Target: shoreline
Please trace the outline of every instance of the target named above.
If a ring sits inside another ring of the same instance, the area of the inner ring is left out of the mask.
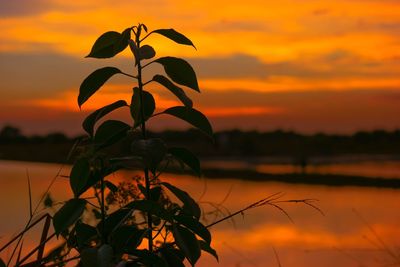
[[[202,170],[202,177],[206,179],[235,179],[247,181],[266,182],[278,182],[292,184],[297,184],[312,185],[325,186],[340,187],[349,186],[364,187],[385,188],[400,189],[400,179],[377,177],[368,177],[356,175],[332,174],[300,173],[302,172],[280,173],[279,174],[273,173],[266,173],[248,169],[204,168]],[[56,164],[63,164],[59,163],[38,161],[4,160],[0,159],[1,162],[19,163]],[[166,173],[192,175],[192,173],[188,171],[183,171],[176,169],[169,169]]]

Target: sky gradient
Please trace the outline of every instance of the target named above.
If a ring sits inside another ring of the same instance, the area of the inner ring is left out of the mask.
[[[158,56],[181,56],[192,64],[198,75],[201,94],[189,93],[195,103],[195,107],[208,115],[216,130],[239,128],[245,130],[273,130],[278,128],[303,132],[351,133],[358,130],[386,129],[392,130],[400,127],[400,3],[394,0],[350,0],[328,1],[298,0],[266,1],[255,0],[241,1],[121,0],[117,1],[95,0],[75,1],[51,0],[0,0],[0,125],[11,124],[21,127],[26,134],[62,131],[72,135],[81,133],[81,121],[90,111],[118,99],[129,100],[132,84],[127,78],[112,78],[111,82],[85,104],[80,112],[76,102],[79,86],[83,79],[95,69],[105,66],[115,66],[126,72],[132,72],[132,60],[127,50],[115,59],[106,60],[84,59],[96,38],[104,32],[111,30],[121,31],[140,22],[145,23],[150,30],[171,27],[187,35],[195,44],[198,49],[180,46],[166,39],[154,36],[146,40],[155,47]],[[161,88],[153,87],[147,89],[153,92],[160,110],[179,102]],[[166,121],[156,120],[150,125],[154,130],[187,126],[172,119]],[[161,69],[152,68],[148,77]]]

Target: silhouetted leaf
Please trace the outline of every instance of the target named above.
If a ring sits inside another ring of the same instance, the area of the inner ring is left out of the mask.
[[[111,77],[116,74],[121,73],[122,73],[118,68],[112,67],[103,67],[105,68],[98,69],[89,75],[82,83],[80,87],[80,89],[78,97],[78,104],[80,108],[99,88]]]
[[[184,204],[183,208],[188,214],[193,216],[197,218],[200,218],[201,212],[199,205],[192,199],[188,193],[166,182],[162,182],[161,184],[167,188]]]
[[[77,242],[79,247],[81,247],[88,246],[90,241],[94,239],[97,235],[97,231],[95,227],[89,225],[84,223],[78,222],[75,227]]]
[[[90,175],[90,166],[89,162],[87,158],[79,158],[74,164],[71,170],[70,177],[70,186],[73,192],[75,197],[79,197],[83,192],[84,194],[83,190],[85,187],[89,179]]]
[[[201,171],[200,162],[199,160],[192,152],[185,148],[177,147],[172,147],[168,149],[168,153],[172,154],[175,158],[183,162],[189,167],[199,176],[201,175]]]
[[[200,223],[198,219],[194,218],[191,216],[183,214],[179,214],[173,217],[179,223],[183,225],[196,234],[202,238],[209,244],[211,243],[211,235],[207,228],[201,223]]]
[[[112,265],[113,252],[113,248],[108,244],[104,244],[98,249],[97,254],[97,259],[98,267],[111,267]]]
[[[213,132],[212,127],[208,120],[206,116],[205,116],[199,111],[195,109],[182,106],[177,106],[168,109],[163,112],[163,113],[171,115],[181,119],[185,121],[202,131],[210,137],[212,138]]]
[[[134,120],[134,127],[135,127],[139,126],[142,122],[141,100],[140,96],[140,92],[139,88],[136,87],[133,89],[134,93],[132,99],[130,108],[131,112],[131,115]],[[144,121],[146,121],[151,117],[154,112],[155,108],[155,101],[151,93],[150,93],[146,91],[142,91],[143,104],[144,108],[143,113],[144,117]]]
[[[105,183],[105,185],[112,193],[116,193],[118,191],[118,187],[111,182],[107,180],[103,182]]]
[[[111,104],[105,106],[95,111],[88,116],[87,116],[82,125],[84,130],[92,137],[93,137],[95,123],[100,119],[106,115],[114,110],[127,105],[126,101],[123,100],[119,100]]]
[[[219,259],[216,251],[212,248],[211,247],[209,244],[210,243],[207,243],[202,240],[198,240],[201,250],[208,252],[210,254],[215,257],[218,262],[219,260]]]
[[[168,221],[172,221],[172,217],[161,205],[156,202],[149,200],[136,200],[131,202],[125,207],[135,210],[139,210],[156,216],[164,220]]]
[[[172,83],[169,79],[164,76],[160,75],[156,75],[153,77],[153,81],[155,81],[162,85],[169,90],[186,106],[191,108],[193,106],[193,102],[192,101],[185,93],[181,88]]]
[[[196,48],[192,42],[192,41],[182,34],[178,32],[173,29],[157,29],[159,30],[154,30],[153,32],[164,36],[174,41],[179,44],[188,45],[192,46],[195,48]]]
[[[193,69],[189,63],[182,59],[174,57],[163,57],[153,61],[160,64],[164,67],[166,74],[175,82],[179,84],[184,85],[195,90],[199,92],[199,89],[196,75]]]
[[[158,202],[160,200],[161,194],[161,187],[159,186],[153,186],[155,187],[151,188],[150,192],[151,200],[155,202]]]
[[[124,137],[125,137],[127,132],[130,128],[131,127],[127,124],[121,121],[115,120],[108,120],[99,126],[96,132],[94,137],[94,141],[99,144],[100,144],[101,147],[105,146],[110,145],[120,140]]]
[[[182,259],[177,255],[177,251],[176,249],[164,247],[159,250],[162,255],[167,262],[169,266],[170,267],[185,267],[185,265],[183,263],[183,259]]]
[[[78,190],[78,195],[80,195],[87,191],[90,187],[94,186],[97,182],[101,180],[101,178],[106,176],[107,175],[103,175],[98,171],[92,170],[89,175],[89,177],[84,187],[79,191]]]
[[[131,255],[138,257],[138,261],[143,264],[137,265],[132,265],[135,266],[143,266],[162,267],[170,267],[165,260],[157,255],[157,254],[149,252],[148,250],[144,250],[132,249],[132,248],[127,252]]]
[[[154,48],[149,45],[144,45],[139,48],[139,59],[141,60],[145,59],[149,59],[153,58],[156,54]]]
[[[0,267],[6,267],[6,265],[2,259],[0,257]]]
[[[53,218],[53,224],[55,231],[57,235],[68,228],[70,226],[77,221],[82,214],[85,208],[86,202],[86,200],[82,199],[75,198],[67,201],[55,214]]]
[[[127,27],[122,33],[122,34],[114,31],[110,31],[103,34],[96,40],[92,48],[90,53],[85,57],[100,58],[109,58],[114,56],[124,50],[127,46],[130,39],[130,35],[131,29]]]
[[[84,248],[80,254],[80,262],[82,266],[83,267],[98,267],[97,253],[98,249],[96,248]]]
[[[110,234],[121,225],[129,218],[131,214],[131,210],[127,208],[122,208],[115,211],[107,216],[104,222],[104,227],[103,225],[103,221],[100,221],[96,227],[100,233],[103,233],[105,238],[107,239]]]
[[[159,164],[164,158],[168,149],[162,139],[156,138],[151,139],[142,139],[134,141],[131,145],[131,150],[134,155],[139,156],[143,159],[144,164],[154,173],[156,169]]]
[[[130,51],[131,49],[133,56],[134,54],[135,62],[135,66],[137,66],[139,62],[140,61],[144,59],[149,59],[153,58],[156,54],[154,48],[148,45],[144,45],[139,48],[137,47],[135,42],[131,40],[129,43]]]
[[[178,225],[173,224],[173,230],[172,232],[176,243],[179,248],[184,252],[185,256],[188,260],[193,267],[201,255],[201,253],[200,247],[198,241],[193,233],[187,229]]]
[[[143,229],[139,229],[135,226],[131,225],[122,225],[115,230],[111,236],[111,243],[114,248],[115,248],[116,252],[121,253],[121,254],[126,252],[126,248],[129,247],[137,248],[142,241],[142,240],[144,236],[147,231]]]

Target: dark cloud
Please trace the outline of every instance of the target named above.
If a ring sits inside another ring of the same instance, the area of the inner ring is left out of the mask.
[[[41,13],[51,8],[52,6],[51,2],[47,0],[0,0],[0,17],[5,17],[22,16]]]
[[[199,76],[205,78],[266,78],[270,76],[289,76],[303,78],[332,78],[355,77],[387,76],[399,74],[399,62],[391,61],[374,61],[369,59],[365,59],[346,50],[337,50],[326,54],[305,57],[290,61],[286,61],[274,63],[266,63],[253,56],[243,54],[226,57],[202,58],[196,58],[189,60],[198,72]],[[389,72],[385,66],[391,67]]]
[[[242,54],[228,57],[192,58],[187,59],[194,67],[200,79],[205,78],[223,78],[227,79],[236,78],[267,78],[271,76],[288,76],[311,79],[354,77],[387,77],[391,75],[398,75],[400,62],[396,60],[391,60],[387,62],[368,61],[358,57],[346,51],[339,50],[313,59],[308,59],[304,62],[300,61],[293,61],[273,63],[265,63],[252,56]],[[107,60],[85,59],[83,55],[79,58],[53,53],[0,53],[0,87],[4,97],[24,97],[28,98],[37,97],[51,97],[66,89],[78,88],[83,79],[95,69],[106,66],[116,66],[127,72],[131,71],[130,59],[121,57]],[[148,73],[161,70],[160,66],[153,64]],[[118,76],[113,78],[113,82],[121,83],[128,81]],[[145,78],[150,79],[151,75]],[[323,69],[319,66],[323,64]]]
[[[34,98],[51,97],[61,92],[66,89],[74,88],[78,88],[84,78],[97,68],[112,65],[120,67],[125,70],[131,69],[128,59],[103,60],[87,59],[83,57],[79,58],[63,55],[53,53],[49,54],[37,53],[24,53],[18,54],[4,53],[0,53],[0,74],[1,72],[0,86],[3,97],[26,98]],[[116,77],[115,81],[120,81],[121,77]]]

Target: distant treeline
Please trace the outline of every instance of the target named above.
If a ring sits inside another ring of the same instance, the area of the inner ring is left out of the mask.
[[[225,158],[246,157],[285,157],[300,161],[311,157],[347,155],[354,154],[388,155],[393,156],[400,155],[400,130],[392,131],[379,130],[368,132],[360,132],[350,135],[336,135],[319,133],[311,135],[306,135],[288,131],[279,130],[267,132],[231,130],[216,133],[214,141],[210,140],[197,130],[188,130],[186,131],[167,131],[150,133],[150,137],[159,137],[165,140],[168,146],[184,146],[189,148],[201,157],[221,157]],[[6,125],[0,132],[0,158],[7,159],[22,159],[42,161],[63,161],[68,153],[74,142],[82,137],[69,138],[62,133],[53,133],[42,136],[24,136],[18,128]],[[129,153],[130,143],[134,136],[130,136],[118,145],[118,150]]]

